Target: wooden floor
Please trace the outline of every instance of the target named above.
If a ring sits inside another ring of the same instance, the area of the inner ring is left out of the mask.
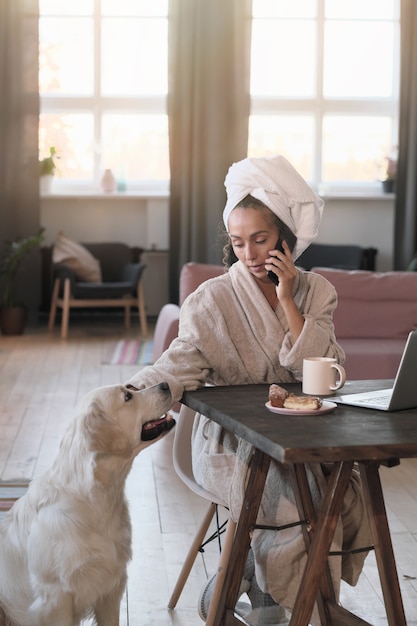
[[[69,340],[61,340],[57,332],[49,336],[45,326],[28,330],[20,337],[0,337],[0,480],[30,480],[50,465],[66,425],[73,415],[75,406],[82,395],[94,387],[126,381],[138,367],[102,364],[103,356],[113,340],[138,335],[138,326],[124,332],[121,320],[110,319],[105,322],[101,319],[92,323],[75,322],[70,325]],[[171,463],[172,434],[138,455],[128,479],[127,488],[134,531],[133,558],[129,568],[129,582],[122,609],[121,626],[195,626],[202,623],[196,609],[199,592],[208,574],[215,569],[217,554],[216,544],[211,544],[199,558],[175,610],[169,611],[166,606],[184,556],[207,504],[189,491],[176,476]],[[397,468],[381,469],[381,473],[408,625],[417,626],[417,460],[406,460]],[[357,587],[342,586],[341,603],[375,626],[386,626],[387,622],[383,607],[374,556],[370,554]]]

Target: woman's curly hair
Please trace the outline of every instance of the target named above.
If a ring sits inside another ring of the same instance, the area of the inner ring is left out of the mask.
[[[286,241],[292,252],[297,242],[297,238],[290,228],[285,224],[261,201],[248,194],[247,196],[237,204],[235,208],[247,208],[258,209],[263,211],[266,210],[271,221],[271,225],[275,225],[278,227],[280,234],[280,238]],[[223,253],[223,263],[228,268],[238,260],[234,252],[229,235],[223,225],[223,236],[224,240]]]

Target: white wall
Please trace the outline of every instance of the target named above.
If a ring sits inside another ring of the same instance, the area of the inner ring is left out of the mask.
[[[375,247],[378,251],[376,258],[376,271],[389,271],[393,269],[394,217],[394,196],[390,194],[379,196],[366,196],[355,198],[339,198],[325,197],[325,208],[319,234],[316,241],[320,243],[339,243],[356,244],[366,247]]]
[[[141,198],[124,194],[100,194],[102,195],[73,197],[53,195],[43,197],[41,205],[41,223],[46,229],[46,244],[52,244],[58,231],[62,230],[67,234],[79,241],[89,242],[102,241],[122,241],[133,246],[138,246],[146,249],[167,250],[169,246],[169,226],[168,199],[161,197]],[[325,197],[326,202],[324,214],[317,241],[321,243],[354,243],[367,247],[374,247],[378,249],[376,270],[387,271],[392,269],[393,250],[394,196],[381,194],[354,198]]]
[[[147,198],[140,198],[135,196],[112,194],[102,194],[86,196],[71,196],[57,195],[43,196],[41,200],[41,212],[40,223],[46,230],[46,245],[51,245],[60,229],[79,242],[95,242],[120,241],[132,246],[137,246],[147,249],[167,250],[169,245],[169,235],[168,202],[166,198],[155,197]]]

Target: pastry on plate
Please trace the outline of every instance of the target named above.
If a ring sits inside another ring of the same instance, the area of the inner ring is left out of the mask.
[[[322,407],[322,399],[318,397],[314,396],[298,396],[294,394],[289,394],[285,399],[283,403],[283,407],[287,409],[302,410],[317,410]]]
[[[277,384],[271,384],[269,390],[269,401],[272,406],[278,408],[283,408],[285,399],[288,398],[289,394],[285,389]]]

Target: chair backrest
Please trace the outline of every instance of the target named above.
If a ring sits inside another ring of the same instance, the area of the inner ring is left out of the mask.
[[[196,482],[192,468],[192,446],[191,441],[193,426],[195,415],[195,411],[185,405],[181,405],[174,432],[173,455],[173,465],[177,474],[184,483],[195,493],[209,501],[220,505],[225,506],[224,502],[213,494],[207,491]]]
[[[127,245],[119,242],[98,243],[82,243],[100,263],[104,283],[105,282],[117,282],[122,280],[123,269],[127,265],[132,262],[132,249]]]
[[[364,269],[373,270],[375,267],[375,261],[376,249],[368,249],[363,248],[359,245],[329,244],[312,243],[297,260],[297,266],[301,267],[309,271],[313,267],[327,267],[347,270]],[[372,250],[373,254],[369,253]]]
[[[194,479],[192,470],[191,447],[191,438],[195,411],[185,405],[182,405],[178,416],[174,434],[173,459],[174,468],[178,475],[187,485]]]

